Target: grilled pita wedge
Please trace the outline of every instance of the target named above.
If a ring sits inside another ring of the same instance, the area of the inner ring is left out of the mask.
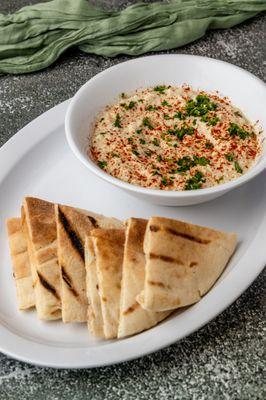
[[[11,218],[6,221],[9,243],[10,251],[13,267],[13,274],[15,281],[18,306],[19,310],[25,310],[35,306],[35,298],[33,286],[33,283],[27,247],[27,240],[24,234],[22,227],[21,218]]]
[[[233,233],[227,233],[218,231],[208,228],[169,219],[156,217],[152,217],[148,223],[144,243],[144,250],[146,258],[145,277],[145,282],[144,289],[137,298],[138,302],[146,309],[157,311],[162,311],[174,309],[183,306],[189,305],[196,302],[211,288],[222,272],[235,249],[236,243],[236,235]]]
[[[96,259],[96,264],[100,297],[103,319],[103,325],[104,335],[106,339],[109,339],[117,337],[118,331],[120,300],[122,269],[125,235],[124,230],[110,229],[94,229],[91,233]]]
[[[121,226],[121,222],[111,218],[106,218],[91,212],[67,206],[60,205],[56,205],[55,209],[57,225],[58,251],[58,259],[61,272],[62,304],[62,316],[63,322],[83,322],[87,321],[88,304],[86,290],[86,281],[85,258],[84,249],[86,236],[89,236],[92,229],[103,226]]]
[[[144,310],[136,300],[136,296],[144,289],[145,271],[145,257],[143,248],[143,244],[147,221],[142,219],[130,218],[126,224],[126,238],[125,243],[123,264],[121,288],[120,307],[120,313],[118,333],[118,337],[120,338],[137,333],[150,328],[167,317],[170,313],[169,311],[163,312],[156,312]]]
[[[37,314],[40,319],[47,320],[52,320],[61,318],[61,298],[60,275],[57,254],[57,236],[55,215],[54,208],[54,204],[40,199],[30,197],[26,197],[22,209],[22,224],[27,236],[28,249],[34,286]]]
[[[96,267],[96,261],[93,244],[91,237],[87,237],[85,244],[85,255],[86,277],[86,282],[88,302],[88,327],[94,336],[104,338],[103,323],[102,309],[101,305],[101,301],[99,293],[99,288],[97,272]]]

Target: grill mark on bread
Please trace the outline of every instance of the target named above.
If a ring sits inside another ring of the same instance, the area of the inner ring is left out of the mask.
[[[150,231],[154,232],[158,232],[160,229],[160,227],[153,225],[150,226]]]
[[[73,246],[76,250],[84,262],[85,262],[85,260],[83,244],[79,236],[78,235],[72,228],[64,213],[61,210],[59,206],[58,209],[59,219]]]
[[[185,264],[179,259],[168,256],[163,255],[159,255],[152,253],[150,253],[149,256],[150,259],[157,259],[167,262],[173,263],[177,263],[183,265]]]
[[[92,224],[94,228],[98,228],[99,226],[99,225],[97,221],[94,217],[90,216],[87,216],[90,221]]]
[[[171,289],[171,286],[169,285],[165,285],[164,283],[157,281],[150,281],[149,279],[148,284],[149,284],[153,286],[157,286],[163,288]]]
[[[179,232],[175,230],[170,228],[166,228],[166,232],[167,231],[172,234],[176,236],[179,236],[185,239],[196,242],[202,244],[209,244],[210,242],[210,240],[204,239],[188,234]]]
[[[55,297],[59,300],[60,300],[60,297],[57,292],[53,285],[50,284],[42,275],[38,270],[37,272],[41,285]]]
[[[137,303],[135,303],[130,307],[123,312],[123,315],[125,315],[129,314],[133,312],[140,306],[139,303],[135,302]]]
[[[190,267],[192,268],[193,267],[198,265],[198,262],[194,261],[192,261],[189,266]]]
[[[181,237],[188,240],[196,242],[202,244],[209,244],[211,241],[207,239],[203,239],[186,233],[179,232],[171,228],[163,227],[152,225],[150,227],[150,231],[155,232],[157,232],[161,230],[164,230],[169,233],[173,235]]]
[[[14,253],[11,255],[17,256],[22,254],[27,253],[27,248],[26,248],[22,250]]]
[[[65,269],[62,265],[61,267],[62,274],[62,278],[67,285],[68,287],[75,297],[78,297],[78,294],[74,287],[73,287],[71,278],[70,278]]]

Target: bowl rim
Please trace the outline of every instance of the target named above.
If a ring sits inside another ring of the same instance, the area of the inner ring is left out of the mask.
[[[236,188],[250,180],[266,169],[266,157],[265,142],[263,148],[263,153],[256,165],[243,175],[228,182],[211,187],[197,190],[186,190],[180,191],[156,189],[147,188],[126,182],[112,176],[101,169],[91,159],[89,155],[85,157],[80,151],[73,138],[74,134],[70,128],[72,115],[75,111],[76,102],[88,88],[90,84],[96,82],[111,71],[119,69],[121,65],[125,65],[145,61],[156,58],[188,58],[199,59],[211,62],[215,62],[229,66],[232,68],[239,70],[250,76],[264,86],[264,82],[259,78],[248,71],[236,65],[224,61],[209,57],[186,54],[162,54],[160,55],[150,55],[142,57],[138,57],[115,65],[108,68],[95,75],[82,85],[72,98],[66,112],[65,121],[65,132],[67,141],[72,151],[75,155],[86,167],[100,178],[121,188],[141,194],[158,197],[173,198],[185,198],[207,196],[214,194],[218,194]]]

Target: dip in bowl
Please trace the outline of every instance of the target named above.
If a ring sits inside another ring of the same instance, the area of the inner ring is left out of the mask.
[[[201,91],[194,91],[189,86],[177,87],[163,84],[152,87],[137,90],[129,94],[122,93],[117,102],[108,106],[97,116],[90,139],[88,155],[92,157],[100,168],[114,177],[135,185],[154,189],[179,191],[186,190],[195,190],[212,187],[236,179],[254,166],[262,153],[262,141],[263,133],[257,125],[252,125],[239,109],[233,106],[228,98],[220,98],[217,93],[212,94]]]
[[[139,58],[113,67],[99,74],[86,83],[77,93],[72,100],[66,116],[66,129],[67,139],[76,156],[93,172],[110,183],[128,191],[132,194],[157,204],[168,205],[186,205],[200,203],[217,197],[249,180],[265,168],[265,154],[263,150],[263,134],[260,125],[265,126],[265,117],[263,111],[266,96],[263,82],[245,71],[226,63],[201,57],[177,55],[170,55]]]

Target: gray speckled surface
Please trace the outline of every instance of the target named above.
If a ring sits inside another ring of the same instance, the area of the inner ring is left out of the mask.
[[[10,359],[0,353],[0,400],[15,399],[95,399],[250,399],[262,399],[266,398],[264,351],[263,344],[265,325],[265,271],[236,302],[212,322],[188,338],[157,353],[138,360],[111,367],[82,371],[55,370],[30,366]],[[85,55],[75,50],[71,50],[54,65],[46,70],[28,75],[14,76],[1,76],[0,81],[0,146],[27,123],[46,110],[72,96],[83,83],[98,72],[114,64],[130,58],[122,56],[111,59]],[[265,80],[265,58],[263,52],[263,34],[266,30],[266,16],[260,16],[237,27],[224,31],[211,32],[199,41],[172,52],[204,55],[228,61],[245,68],[259,77]],[[24,0],[1,1],[0,12],[11,12],[27,4],[37,2]],[[94,3],[110,7],[114,7],[133,3],[120,0],[95,1]]]

